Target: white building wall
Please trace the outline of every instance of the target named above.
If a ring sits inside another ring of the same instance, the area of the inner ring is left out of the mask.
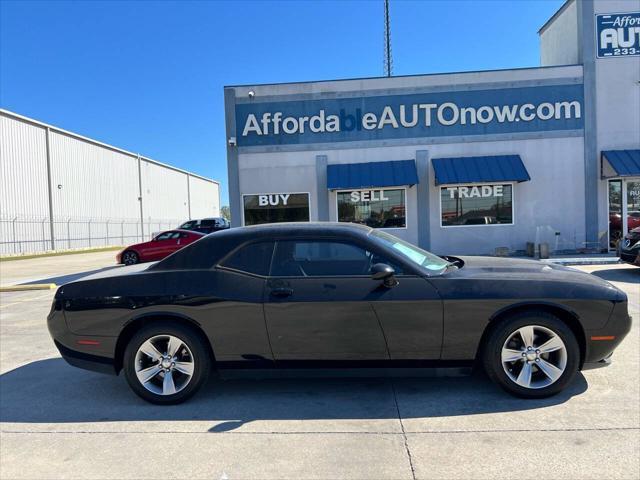
[[[50,132],[50,141],[51,180],[54,218],[54,234],[56,238],[65,239],[57,248],[77,248],[117,243],[110,238],[115,231],[131,240],[137,237],[139,230],[136,225],[139,218],[137,158],[57,132]],[[114,224],[109,232],[109,223]]]
[[[13,254],[60,249],[132,244],[147,238],[154,232],[175,227],[189,217],[189,177],[193,179],[195,186],[195,195],[191,202],[192,211],[202,217],[219,215],[219,184],[144,158],[140,160],[142,178],[139,176],[138,155],[113,147],[4,111],[0,111],[0,254]],[[47,129],[49,129],[49,157],[51,180],[49,185],[47,170]],[[49,191],[51,191],[53,216],[50,220]],[[141,200],[143,209],[144,225],[141,221]],[[54,233],[53,246],[51,240],[51,229]]]
[[[492,254],[495,247],[509,247],[513,250],[525,250],[527,242],[547,242],[552,250],[573,250],[584,246],[585,219],[584,210],[584,179],[583,158],[584,142],[582,137],[552,138],[506,142],[479,142],[471,144],[458,144],[436,145],[429,149],[430,158],[481,155],[519,154],[532,180],[514,184],[513,191],[513,224],[441,228],[439,215],[440,207],[439,188],[434,188],[434,174],[431,166],[430,206],[432,214],[430,221],[431,249],[438,254]]]
[[[436,139],[425,138],[424,145],[413,141],[403,145],[399,139],[385,146],[360,143],[351,147],[347,144],[330,144],[326,146],[304,146],[298,151],[289,146],[283,151],[246,147],[238,150],[239,191],[241,195],[268,193],[310,193],[310,220],[318,220],[318,198],[328,193],[317,191],[316,156],[326,156],[328,164],[369,162],[416,159],[417,151],[427,151],[430,171],[428,208],[418,209],[419,200],[416,186],[408,187],[406,193],[407,229],[389,229],[391,233],[418,245],[418,222],[420,214],[428,216],[430,248],[437,253],[462,254],[493,254],[495,247],[506,246],[512,251],[525,250],[527,242],[547,242],[552,250],[572,250],[585,247],[584,174],[584,140],[583,136],[540,133],[539,138],[512,140],[508,139],[484,140],[480,137],[460,141],[456,138]],[[532,180],[514,185],[514,225],[493,225],[444,228],[440,226],[440,206],[439,189],[435,185],[431,159],[441,157],[520,154]],[[252,89],[256,98],[272,96],[284,100],[290,95],[317,93],[328,97],[342,92],[377,91],[383,94],[404,87],[427,87],[493,85],[522,81],[548,81],[554,79],[581,78],[583,70],[581,64],[554,68],[444,74],[386,79],[371,79],[292,84],[246,86],[234,87],[237,98],[242,98]],[[336,192],[328,192],[329,221],[337,221]],[[240,211],[232,214],[244,214],[240,198]]]
[[[439,254],[493,254],[495,247],[504,246],[514,250],[525,250],[527,242],[548,242],[552,250],[571,250],[584,247],[584,196],[583,137],[567,137],[509,141],[498,141],[347,149],[301,152],[279,152],[244,154],[239,159],[240,189],[243,194],[272,193],[310,193],[310,220],[318,220],[316,173],[316,155],[327,155],[328,164],[353,163],[415,159],[417,150],[428,150],[429,164],[433,158],[446,157],[519,154],[531,177],[531,181],[514,184],[514,224],[443,228],[440,224],[440,207],[439,188],[435,186],[435,176],[431,165],[429,179],[429,208],[418,211],[417,187],[407,187],[406,199],[407,229],[388,229],[390,233],[413,243],[418,243],[418,215],[429,216],[431,250]],[[329,221],[337,221],[336,192],[329,192]]]
[[[220,189],[219,184],[205,180],[198,177],[188,176],[189,186],[189,195],[191,206],[190,217],[194,219],[220,215]]]
[[[143,160],[141,166],[143,209],[145,221],[152,222],[163,220],[169,220],[175,222],[174,228],[189,217],[188,179],[185,173],[166,168],[150,162]]]
[[[540,58],[541,66],[571,65],[580,63],[577,9],[577,0],[568,0],[561,8],[551,20],[540,29]]]

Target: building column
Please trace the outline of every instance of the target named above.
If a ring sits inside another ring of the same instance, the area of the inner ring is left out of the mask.
[[[228,191],[231,216],[231,227],[239,227],[242,223],[242,206],[239,181],[238,151],[235,121],[235,90],[230,88],[224,90],[225,104],[226,140],[228,175]],[[235,144],[231,145],[229,140],[232,138],[236,139]]]
[[[417,192],[417,216],[418,238],[418,244],[421,248],[429,250],[430,246],[430,212],[429,189],[430,184],[429,179],[429,154],[428,150],[418,150],[416,153],[416,164],[419,182],[416,186]]]
[[[579,52],[580,60],[583,65],[584,111],[584,149],[585,205],[585,246],[594,245],[599,241],[598,234],[599,227],[598,216],[599,205],[598,201],[599,179],[597,135],[596,86],[596,66],[594,8],[594,0],[577,1],[578,33],[580,48]]]
[[[317,212],[317,221],[329,221],[329,193],[327,183],[327,173],[328,157],[325,155],[316,155],[316,168]]]

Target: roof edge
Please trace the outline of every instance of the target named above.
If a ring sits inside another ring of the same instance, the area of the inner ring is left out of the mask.
[[[220,182],[168,164],[147,157],[138,153],[134,153],[118,147],[81,135],[29,117],[24,116],[8,110],[0,108],[0,115],[4,116],[28,123],[41,128],[47,128],[55,132],[74,138],[120,153],[146,161],[153,164],[179,172],[187,175],[196,178],[215,184],[220,185]]]
[[[504,72],[543,69],[553,69],[571,67],[579,67],[583,65],[579,64],[567,64],[565,65],[552,65],[525,67],[494,69],[445,72],[398,75],[390,77],[382,76],[359,77],[341,78],[302,81],[280,82],[261,83],[239,84],[225,85],[222,89],[244,88],[253,87],[295,85],[319,83],[340,82],[387,79],[388,80],[402,78],[429,77],[437,76],[452,75],[481,73]]]

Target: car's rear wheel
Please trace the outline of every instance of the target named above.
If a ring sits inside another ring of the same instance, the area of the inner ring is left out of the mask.
[[[178,323],[161,322],[144,327],[133,336],[126,348],[124,356],[124,370],[126,379],[134,392],[147,401],[158,404],[175,404],[183,402],[193,395],[202,386],[209,374],[211,360],[203,340],[193,329]]]
[[[485,370],[491,379],[509,393],[523,398],[542,398],[556,394],[565,388],[573,379],[578,371],[580,359],[580,350],[575,335],[565,323],[554,315],[541,311],[532,311],[517,314],[502,320],[489,334],[483,353],[483,362]]]
[[[137,264],[139,261],[139,257],[137,253],[131,250],[126,250],[122,255],[122,263],[125,265],[130,265]]]

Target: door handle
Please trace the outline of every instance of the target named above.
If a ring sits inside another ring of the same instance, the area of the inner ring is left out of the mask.
[[[288,297],[292,295],[293,293],[293,289],[284,287],[280,287],[282,288],[275,288],[271,290],[270,295],[276,297]]]

